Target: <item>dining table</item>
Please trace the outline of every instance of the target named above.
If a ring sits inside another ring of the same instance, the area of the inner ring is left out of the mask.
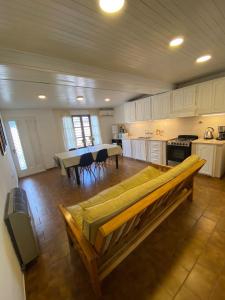
[[[80,159],[83,154],[88,153],[92,153],[93,157],[94,161],[95,160],[98,152],[99,151],[103,149],[107,149],[108,155],[110,157],[115,157],[116,168],[118,169],[119,165],[118,160],[118,156],[122,154],[122,147],[114,144],[100,144],[98,145],[90,146],[82,148],[78,148],[78,149],[55,154],[54,157],[55,160],[58,160],[61,171],[61,175],[70,177],[70,168],[74,167],[75,171],[77,184],[80,185],[80,178],[79,169]]]

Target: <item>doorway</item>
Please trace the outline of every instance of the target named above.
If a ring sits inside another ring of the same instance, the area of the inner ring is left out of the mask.
[[[35,117],[28,117],[30,118],[16,119],[10,119],[5,122],[6,131],[12,155],[17,171],[18,177],[22,177],[37,173],[45,170],[42,156],[39,137],[37,127],[37,123]]]

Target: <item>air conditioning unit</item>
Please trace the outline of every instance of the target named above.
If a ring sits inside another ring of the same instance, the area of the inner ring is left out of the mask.
[[[113,116],[114,114],[114,110],[112,109],[100,109],[99,112],[99,116]]]

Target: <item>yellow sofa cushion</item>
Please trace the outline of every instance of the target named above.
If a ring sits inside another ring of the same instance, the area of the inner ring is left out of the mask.
[[[88,207],[84,209],[83,214],[83,231],[88,240],[92,243],[94,243],[97,231],[100,226],[105,223],[112,218],[132,205],[136,202],[150,193],[164,184],[168,182],[186,170],[199,160],[199,157],[196,155],[192,155],[180,164],[176,166],[170,170],[153,179],[146,182],[135,187],[130,189],[114,198],[94,206]]]
[[[79,204],[83,209],[94,206],[95,205],[100,204],[111,199],[115,198],[128,190],[133,188],[150,180],[162,174],[160,171],[150,166],[149,166],[132,176],[118,184],[103,191],[86,201],[79,203]]]
[[[77,224],[80,229],[82,230],[83,220],[83,210],[80,206],[80,205],[76,204],[78,205],[75,205],[67,207],[67,209],[73,217]]]

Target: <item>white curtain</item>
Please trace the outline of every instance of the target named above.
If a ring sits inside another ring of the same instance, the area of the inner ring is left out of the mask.
[[[71,116],[63,116],[62,119],[63,131],[63,135],[65,148],[67,151],[72,148],[76,148],[76,140],[75,133]]]
[[[91,118],[91,123],[93,139],[93,144],[95,145],[102,144],[101,132],[100,130],[99,119],[97,115],[92,115]]]

